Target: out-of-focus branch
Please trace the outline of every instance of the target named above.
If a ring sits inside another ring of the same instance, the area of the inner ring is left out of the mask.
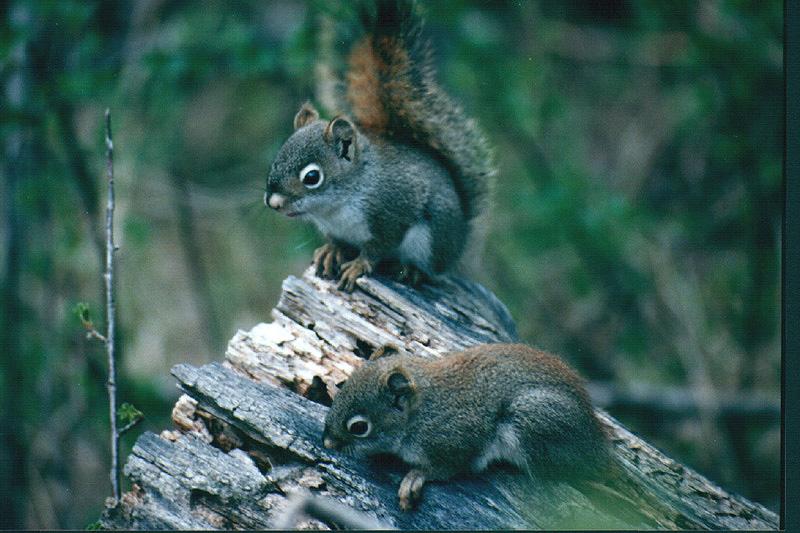
[[[215,349],[215,344],[221,342],[223,336],[212,292],[208,273],[196,227],[190,186],[187,178],[179,169],[172,172],[173,197],[181,246],[184,252],[184,260],[194,296],[197,300],[197,309],[203,324],[209,350]]]
[[[23,364],[23,300],[23,266],[27,255],[26,220],[25,211],[20,207],[19,192],[22,184],[34,175],[35,158],[31,157],[35,128],[39,127],[30,111],[30,43],[36,35],[35,20],[31,12],[31,4],[5,3],[3,21],[0,25],[3,31],[14,29],[10,34],[31,35],[28,39],[11,40],[5,54],[2,69],[3,112],[19,118],[1,138],[3,157],[0,172],[2,196],[0,200],[4,225],[2,249],[3,264],[0,271],[0,345],[5,356],[0,358],[0,401],[3,405],[3,411],[0,415],[0,448],[3,452],[4,468],[0,469],[0,529],[20,529],[26,527],[24,505],[31,496],[29,476],[25,469],[30,457],[25,425],[21,423],[18,417],[26,401],[30,401],[31,391],[27,389]]]
[[[776,420],[780,418],[781,408],[779,400],[762,394],[749,393],[748,395],[722,394],[716,395],[713,404],[707,402],[705,398],[696,396],[692,390],[684,387],[661,387],[638,383],[631,384],[624,387],[613,384],[593,382],[588,384],[588,389],[594,403],[600,407],[612,411],[616,409],[641,410],[649,413],[656,412],[677,417],[693,416],[706,410],[723,417],[735,416]]]
[[[68,165],[79,194],[88,222],[91,239],[97,250],[102,266],[103,260],[103,241],[98,231],[100,223],[97,205],[99,200],[95,182],[92,177],[88,162],[78,140],[79,136],[73,120],[74,109],[73,104],[65,99],[55,99],[56,103],[55,108],[55,116],[63,133],[61,137],[63,141]]]

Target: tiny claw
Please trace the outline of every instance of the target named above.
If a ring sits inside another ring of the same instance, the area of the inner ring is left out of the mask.
[[[341,264],[344,258],[342,250],[336,244],[328,243],[314,250],[312,262],[315,266],[316,275],[325,279],[334,279]]]
[[[312,258],[312,263],[315,267],[315,272],[318,277],[322,275],[322,263],[321,259],[326,250],[327,244],[319,247],[314,251]]]
[[[372,272],[372,266],[368,259],[361,257],[355,259],[341,265],[341,277],[338,285],[338,289],[349,293],[355,289],[355,283],[358,278]]]
[[[341,250],[336,246],[333,251],[326,256],[323,261],[324,266],[323,271],[323,275],[327,278],[331,279],[335,278],[338,272],[339,266],[343,261],[343,256]]]

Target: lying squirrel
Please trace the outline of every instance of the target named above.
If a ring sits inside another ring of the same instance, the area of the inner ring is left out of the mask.
[[[387,453],[398,456],[412,467],[402,481],[398,493],[401,508],[408,510],[418,501],[426,480],[444,480],[464,472],[479,472],[495,461],[510,463],[539,478],[600,478],[611,461],[609,441],[598,421],[579,377],[556,357],[521,344],[486,344],[446,355],[439,359],[426,359],[405,355],[387,355],[369,361],[355,371],[338,392],[326,417],[323,441],[324,447],[359,456]]]
[[[465,249],[473,221],[487,209],[490,178],[494,172],[487,144],[473,121],[467,118],[436,83],[429,44],[420,35],[421,24],[412,1],[378,0],[374,5],[361,3],[361,34],[350,49],[344,81],[327,79],[325,87],[345,87],[344,91],[334,91],[324,99],[334,102],[336,114],[331,120],[324,120],[310,103],[304,104],[294,118],[294,132],[280,149],[270,169],[264,200],[266,205],[286,215],[312,221],[329,242],[316,250],[312,259],[318,276],[340,280],[338,288],[351,292],[357,278],[371,273],[380,263],[395,267],[398,278],[415,284],[426,277],[433,278],[452,269]],[[326,74],[335,71],[332,63],[317,70]],[[337,51],[343,38],[336,37],[334,47]]]

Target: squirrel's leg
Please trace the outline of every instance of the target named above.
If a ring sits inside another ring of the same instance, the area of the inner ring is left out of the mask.
[[[553,475],[565,479],[592,469],[604,455],[603,439],[588,407],[584,405],[573,395],[558,389],[543,386],[533,388],[518,395],[510,404],[509,428],[515,435],[505,441],[516,445],[504,447],[504,458],[530,472],[547,477]]]
[[[381,259],[387,257],[392,250],[396,248],[397,244],[404,234],[393,227],[391,232],[384,230],[381,234],[381,238],[370,241],[363,245],[359,254],[354,260],[342,264],[340,270],[341,274],[338,288],[347,292],[351,292],[354,290],[356,281],[359,277],[370,274],[378,264]]]
[[[439,463],[435,465],[429,464],[425,466],[418,465],[410,470],[402,480],[398,491],[399,503],[400,507],[406,511],[410,510],[421,500],[423,488],[428,481],[443,480],[449,479],[464,469],[460,462],[450,461],[449,462]]]
[[[470,224],[465,220],[459,204],[457,195],[453,189],[445,188],[439,188],[436,196],[432,200],[436,208],[431,210],[430,227],[431,242],[430,247],[430,256],[426,270],[435,276],[449,271],[456,265],[464,250]]]
[[[342,248],[333,242],[328,242],[315,250],[312,262],[316,268],[316,275],[326,279],[333,279],[337,276],[340,266],[344,261],[344,253]]]
[[[370,274],[377,266],[381,260],[391,256],[403,240],[410,223],[409,217],[398,219],[395,215],[387,216],[382,212],[368,212],[369,230],[373,237],[361,246],[359,255],[353,260],[341,265],[341,274],[338,288],[347,292],[353,292],[356,280],[361,276]]]

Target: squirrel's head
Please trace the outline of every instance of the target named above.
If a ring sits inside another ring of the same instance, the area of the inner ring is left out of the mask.
[[[405,432],[408,419],[415,406],[418,392],[413,377],[404,363],[405,357],[393,356],[366,363],[355,371],[336,395],[325,420],[323,443],[326,448],[338,450],[349,455],[371,455],[381,453],[396,453],[401,438]]]
[[[265,205],[291,216],[324,211],[333,201],[340,200],[351,172],[358,167],[359,149],[358,133],[353,123],[345,117],[338,116],[329,121],[321,120],[318,111],[309,103],[305,103],[294,117],[294,132],[280,149],[270,169],[264,199]]]

